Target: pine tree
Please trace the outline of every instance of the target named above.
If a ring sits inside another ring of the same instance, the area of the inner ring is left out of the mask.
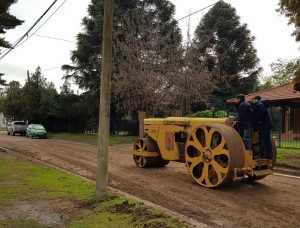
[[[7,32],[4,30],[12,29],[19,25],[20,25],[24,22],[23,21],[18,19],[14,16],[10,14],[9,9],[11,5],[16,3],[18,1],[16,0],[1,0],[0,7],[0,34],[4,34]],[[8,48],[11,46],[8,41],[7,41],[3,38],[0,37],[0,47]]]
[[[246,24],[241,24],[235,10],[231,5],[224,2],[224,1],[220,1],[209,10],[204,16],[196,29],[193,44],[193,51],[197,53],[199,60],[205,64],[209,72],[211,72],[217,82],[218,88],[213,94],[210,102],[215,106],[223,106],[223,100],[232,97],[239,93],[247,93],[252,92],[257,85],[257,76],[260,70],[257,66],[259,60],[256,55],[256,51],[253,45],[254,38],[250,33]]]
[[[122,60],[120,51],[116,45],[117,40],[120,41],[126,41],[126,33],[131,30],[126,25],[124,22],[124,18],[128,19],[131,25],[136,28],[135,36],[142,36],[139,32],[139,25],[147,23],[147,24],[152,26],[149,31],[154,30],[158,30],[168,45],[175,45],[180,46],[181,38],[180,30],[176,22],[173,18],[175,10],[175,6],[167,0],[115,0],[114,25],[113,49],[114,59],[114,71],[118,70],[117,68]],[[91,91],[99,91],[100,84],[99,73],[101,69],[101,59],[99,58],[102,52],[102,38],[104,1],[98,0],[92,0],[88,8],[88,15],[81,21],[84,28],[82,32],[77,35],[77,48],[72,51],[71,59],[74,65],[64,65],[63,68],[66,72],[65,78],[73,78],[80,88]]]

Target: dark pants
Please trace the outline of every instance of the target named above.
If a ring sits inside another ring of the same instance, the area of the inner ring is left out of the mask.
[[[265,158],[272,159],[273,158],[272,147],[271,138],[271,134],[270,130],[259,130],[259,138],[260,152],[260,156],[261,158]]]
[[[240,128],[239,132],[243,140],[246,150],[250,150],[252,149],[251,136],[251,129],[249,127],[247,128],[240,127]]]
[[[245,147],[247,150],[251,150],[252,149],[251,136],[251,131],[248,127],[247,129],[244,129],[243,132],[243,139]]]

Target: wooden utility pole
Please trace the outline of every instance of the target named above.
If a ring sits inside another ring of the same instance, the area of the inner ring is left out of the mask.
[[[98,163],[97,167],[96,188],[96,195],[98,199],[102,199],[106,196],[106,192],[108,183],[108,155],[109,143],[110,121],[110,103],[111,83],[112,61],[112,39],[113,17],[113,8],[114,0],[105,0],[104,11],[103,39],[102,50],[102,57],[103,55],[101,70],[100,102],[99,111],[99,118],[98,141]]]

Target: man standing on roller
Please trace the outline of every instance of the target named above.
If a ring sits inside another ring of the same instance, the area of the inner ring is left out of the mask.
[[[239,132],[244,141],[245,147],[247,150],[251,150],[252,149],[251,142],[251,133],[250,124],[252,117],[253,109],[252,111],[252,106],[246,101],[245,100],[245,95],[241,94],[238,94],[236,98],[236,106],[238,114],[237,121],[239,129]]]
[[[269,105],[267,101],[263,100],[262,99],[261,97],[257,95],[252,99],[253,103],[253,129],[254,131],[258,131],[259,137],[259,142],[260,152],[259,157],[262,158],[272,159],[273,157],[271,138],[271,131],[273,127],[273,122],[269,108]]]

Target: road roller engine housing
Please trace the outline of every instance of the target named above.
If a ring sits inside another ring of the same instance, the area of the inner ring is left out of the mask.
[[[134,143],[132,154],[136,165],[141,168],[150,167],[159,167],[167,165],[170,161],[174,161],[186,163],[186,166],[193,179],[201,186],[212,188],[223,186],[233,181],[247,180],[251,181],[261,179],[272,173],[275,160],[261,159],[254,159],[259,151],[258,133],[252,133],[252,146],[253,150],[246,150],[243,141],[241,137],[235,128],[235,121],[231,118],[197,118],[175,117],[169,117],[167,118],[152,118],[144,120],[144,135]],[[273,156],[276,159],[276,147],[272,138]]]

